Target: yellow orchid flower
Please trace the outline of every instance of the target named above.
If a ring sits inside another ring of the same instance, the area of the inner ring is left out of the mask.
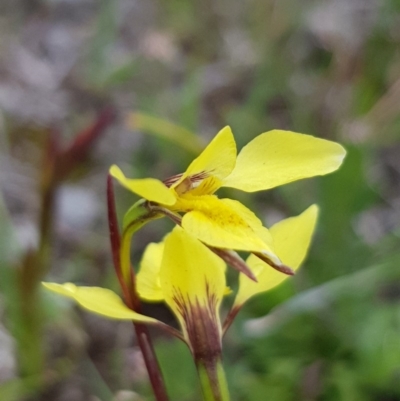
[[[126,306],[117,294],[107,289],[95,287],[78,287],[71,283],[60,284],[52,283],[42,283],[46,288],[56,293],[73,299],[84,308],[92,312],[111,318],[155,325],[167,330],[186,342],[192,353],[200,374],[200,378],[208,383],[208,387],[217,384],[223,388],[213,389],[227,394],[226,385],[222,376],[223,372],[220,366],[222,329],[219,314],[219,308],[226,290],[225,269],[225,263],[201,242],[177,225],[166,238],[163,245],[161,255],[158,248],[151,245],[146,255],[146,267],[142,268],[149,270],[156,268],[156,281],[146,283],[146,279],[139,281],[142,292],[150,294],[150,299],[163,299],[171,309],[180,323],[182,333],[153,318],[135,312]],[[209,366],[213,367],[210,373]]]
[[[95,287],[79,287],[71,283],[62,284],[50,283],[42,283],[46,288],[61,295],[71,298],[87,310],[111,318],[122,320],[131,320],[137,323],[157,325],[185,341],[190,348],[205,389],[209,389],[215,394],[224,394],[224,398],[215,397],[215,399],[229,399],[221,365],[222,336],[242,306],[250,297],[273,288],[282,282],[287,276],[272,269],[253,254],[246,260],[259,282],[255,282],[240,274],[238,293],[222,328],[219,312],[220,305],[226,292],[225,263],[207,247],[186,231],[177,225],[163,242],[158,244],[149,244],[143,255],[136,283],[139,296],[147,301],[164,301],[171,309],[180,323],[181,333],[154,318],[149,317],[136,312],[126,306],[116,293],[106,289]],[[318,212],[317,206],[313,205],[297,217],[288,218],[274,225],[270,230],[278,257],[284,262],[297,269],[306,256],[314,230]]]
[[[124,186],[149,202],[149,206],[156,204],[161,206],[163,210],[184,214],[180,223],[186,231],[211,247],[252,252],[268,261],[276,268],[282,264],[274,249],[270,234],[253,212],[240,203],[230,199],[220,199],[213,194],[221,187],[230,187],[249,192],[264,190],[305,178],[327,174],[336,170],[341,164],[346,153],[343,147],[337,143],[307,135],[287,131],[275,130],[259,135],[244,147],[237,157],[236,144],[230,128],[225,126],[214,138],[199,156],[192,162],[184,173],[170,178],[163,182],[152,178],[138,179],[128,179],[115,164],[110,169],[110,174]]]

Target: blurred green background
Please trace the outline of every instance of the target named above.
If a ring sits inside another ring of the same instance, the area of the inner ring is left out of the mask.
[[[0,4],[0,293],[0,399],[4,401],[23,400],[64,401],[153,400],[141,357],[129,323],[115,323],[86,313],[67,302],[44,293],[36,284],[42,279],[118,288],[110,255],[106,213],[105,180],[109,166],[116,162],[129,176],[165,178],[184,170],[196,153],[224,125],[230,124],[240,147],[261,133],[278,127],[338,141],[349,151],[342,169],[329,176],[302,181],[256,195],[222,190],[220,196],[231,195],[253,209],[268,226],[287,216],[298,214],[314,202],[321,206],[319,225],[308,259],[297,276],[247,304],[224,339],[224,359],[233,401],[273,400],[278,401],[400,401],[400,0],[250,0],[246,1],[118,0],[2,0]],[[90,155],[51,188],[51,206],[46,201],[46,185],[52,155],[49,137],[66,147],[78,133],[90,126],[104,107],[115,109],[117,117],[90,147]],[[172,401],[201,400],[194,367],[185,345],[154,331],[156,345]],[[133,244],[132,257],[137,262],[146,243],[159,240],[171,226],[167,221],[149,225]],[[116,188],[118,210],[121,216],[136,198],[120,188]],[[146,312],[170,322],[172,317],[162,305],[149,305]],[[237,276],[230,272],[233,288]]]

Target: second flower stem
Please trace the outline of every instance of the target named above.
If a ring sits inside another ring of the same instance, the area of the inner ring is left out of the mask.
[[[218,360],[214,362],[207,362],[207,363],[200,361],[197,362],[197,369],[203,393],[204,401],[230,401],[229,393],[224,370],[222,364],[221,360]]]

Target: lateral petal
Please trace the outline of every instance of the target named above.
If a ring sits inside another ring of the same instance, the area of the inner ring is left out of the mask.
[[[274,242],[274,246],[277,254],[283,263],[296,270],[304,260],[311,242],[317,219],[318,213],[318,206],[312,205],[298,216],[283,220],[271,227],[270,231]],[[257,278],[257,283],[249,279],[245,275],[240,275],[239,282],[239,289],[233,306],[240,306],[251,297],[256,294],[270,290],[285,280],[288,276],[277,271],[254,255],[250,255],[246,262],[248,264]]]
[[[63,296],[73,299],[84,308],[97,314],[110,318],[121,320],[131,320],[136,322],[149,323],[160,323],[157,320],[137,313],[127,307],[123,302],[119,296],[110,290],[98,287],[79,287],[71,283],[60,284],[43,282],[43,286],[49,290]]]
[[[159,243],[151,243],[146,247],[140,265],[139,273],[137,274],[136,283],[136,288],[138,293],[141,298],[150,301],[160,301],[164,300],[164,297],[160,282],[160,271],[164,248],[164,242]]]
[[[234,171],[223,181],[223,186],[235,188],[248,192],[264,190],[305,178],[327,174],[339,168],[347,152],[340,144],[320,138],[288,131],[274,130],[259,135],[244,147],[238,155]]]
[[[109,171],[112,176],[123,186],[141,197],[147,200],[155,202],[160,204],[169,206],[174,204],[176,202],[176,198],[173,191],[172,191],[165,186],[164,183],[156,179],[151,178],[139,179],[128,179],[123,173],[119,167],[115,165],[112,165]]]

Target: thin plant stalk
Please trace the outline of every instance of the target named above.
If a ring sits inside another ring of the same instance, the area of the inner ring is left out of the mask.
[[[135,288],[135,273],[131,267],[130,258],[130,247],[122,246],[122,244],[130,243],[131,235],[127,236],[124,232],[124,237],[122,241],[119,233],[112,180],[112,176],[108,175],[107,180],[107,195],[108,217],[111,247],[112,251],[115,270],[123,292],[124,299],[128,307],[139,313],[141,312],[141,304]],[[143,356],[155,397],[159,401],[169,401],[168,397],[160,368],[155,353],[154,349],[147,327],[142,324],[134,323],[134,328],[139,346]],[[129,276],[123,274],[129,270]],[[123,261],[127,266],[122,265]]]
[[[203,393],[204,401],[228,401],[230,400],[228,388],[224,370],[222,364],[221,360],[217,360],[211,363],[207,363],[203,361],[197,361],[196,365]]]

